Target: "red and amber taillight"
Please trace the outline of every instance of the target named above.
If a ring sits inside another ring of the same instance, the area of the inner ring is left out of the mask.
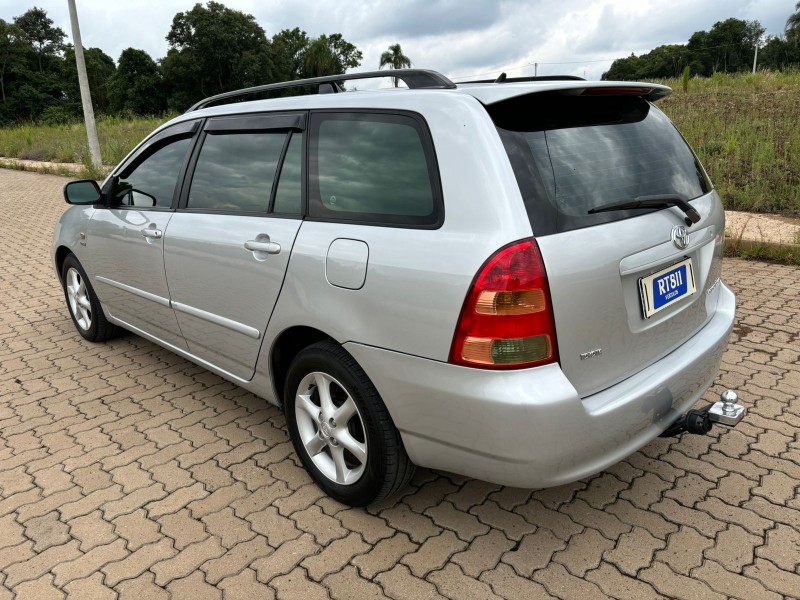
[[[456,330],[450,356],[450,363],[483,368],[504,369],[531,367],[558,361],[554,322],[549,290],[545,269],[536,241],[532,238],[510,244],[496,252],[481,268],[466,298]]]

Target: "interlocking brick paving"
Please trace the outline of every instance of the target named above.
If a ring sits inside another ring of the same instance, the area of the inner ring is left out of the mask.
[[[66,207],[61,196],[62,178],[0,169],[0,551],[0,598],[159,598],[398,598],[656,598],[800,598],[800,438],[800,401],[796,397],[800,382],[800,268],[755,262],[726,260],[724,276],[739,294],[738,319],[717,385],[704,396],[710,402],[727,386],[738,389],[750,413],[735,431],[715,429],[711,435],[657,440],[604,473],[560,488],[535,491],[512,489],[421,468],[401,498],[365,510],[348,508],[322,495],[299,466],[286,435],[281,410],[133,334],[100,346],[83,341],[74,329],[48,256],[54,224]]]

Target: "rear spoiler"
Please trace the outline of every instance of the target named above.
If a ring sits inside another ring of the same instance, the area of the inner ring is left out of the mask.
[[[650,101],[654,102],[666,97],[671,94],[672,89],[666,86],[651,87],[639,86],[612,86],[608,87],[605,86],[601,87],[588,87],[582,90],[576,90],[579,95],[587,96],[630,95],[638,96]]]
[[[583,95],[590,96],[613,95],[629,95],[638,96],[653,102],[663,99],[672,93],[672,89],[660,84],[637,82],[602,81],[561,80],[533,82],[507,83],[500,85],[483,84],[469,85],[459,84],[459,89],[473,96],[485,105],[489,105],[516,97],[536,93],[555,93],[567,95]]]

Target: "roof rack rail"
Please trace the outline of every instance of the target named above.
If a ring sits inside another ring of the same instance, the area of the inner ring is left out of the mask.
[[[504,83],[525,82],[548,81],[577,80],[580,81],[585,81],[583,77],[568,75],[552,75],[544,76],[522,77],[504,77],[505,73],[501,73],[499,77],[495,79],[486,79],[466,81],[456,82],[456,85],[460,84],[483,83]]]
[[[205,107],[212,103],[221,100],[263,92],[304,86],[319,85],[319,93],[334,93],[342,91],[337,82],[360,79],[368,79],[388,77],[393,77],[402,81],[411,89],[453,89],[457,86],[446,77],[435,71],[419,69],[398,69],[394,70],[375,71],[318,77],[257,86],[223,93],[208,97],[198,102],[186,111],[188,113]]]

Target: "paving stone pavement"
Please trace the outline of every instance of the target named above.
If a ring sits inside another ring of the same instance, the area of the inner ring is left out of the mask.
[[[800,596],[800,401],[796,396],[800,383],[800,268],[728,259],[723,276],[739,293],[738,319],[717,385],[704,396],[712,401],[724,386],[738,389],[750,412],[737,429],[681,439],[660,439],[601,474],[570,485],[539,491],[515,489],[421,469],[400,499],[364,510],[348,508],[323,496],[300,467],[286,435],[282,412],[222,379],[132,334],[103,345],[88,344],[75,332],[48,257],[53,227],[66,206],[60,196],[64,178],[0,169],[0,573],[0,598],[212,598],[395,599],[446,598],[720,598],[765,599]]]

